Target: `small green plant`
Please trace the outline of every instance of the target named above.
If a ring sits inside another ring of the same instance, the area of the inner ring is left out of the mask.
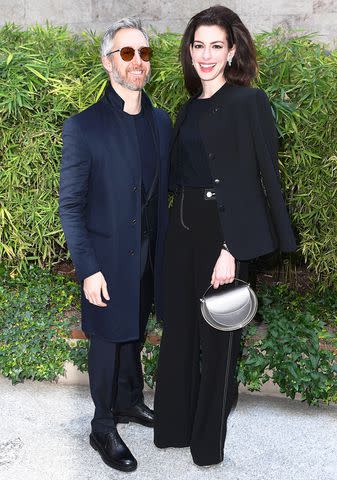
[[[323,295],[318,293],[302,295],[288,289],[286,285],[280,285],[273,288],[263,288],[259,293],[260,306],[259,312],[267,327],[266,335],[257,336],[257,329],[254,325],[247,328],[245,338],[245,344],[239,370],[238,379],[251,390],[259,390],[264,383],[270,379],[279,386],[281,392],[293,399],[298,392],[302,399],[310,404],[316,404],[320,401],[327,403],[337,401],[337,367],[336,363],[337,339],[336,297],[330,290]]]
[[[58,375],[62,374],[64,362],[69,359],[69,346],[66,339],[69,333],[69,326],[64,315],[67,308],[74,303],[78,295],[76,284],[59,275],[52,275],[35,267],[30,267],[26,276],[16,277],[11,277],[7,270],[1,268],[0,305],[0,372],[16,383],[25,379],[46,380],[53,380]]]
[[[88,340],[77,340],[70,343],[69,360],[72,361],[75,366],[82,372],[88,372],[88,356],[89,344]]]
[[[158,360],[159,356],[160,346],[151,344],[149,341],[145,341],[144,347],[142,353],[142,360],[144,375],[144,379],[146,383],[150,388],[154,387],[157,378]]]

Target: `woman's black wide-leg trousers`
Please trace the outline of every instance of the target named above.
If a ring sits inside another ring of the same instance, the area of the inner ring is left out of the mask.
[[[210,465],[222,462],[227,419],[231,409],[237,398],[236,364],[240,351],[241,330],[229,333],[215,330],[204,321],[200,311],[200,299],[210,283],[212,272],[224,240],[219,221],[216,200],[204,189],[185,187],[176,194],[173,207],[171,211],[165,258],[165,294],[164,326],[159,361],[159,368],[155,399],[155,418],[154,441],[158,448],[190,446],[192,456],[195,463],[199,465]],[[236,276],[244,280],[248,278],[248,262],[239,262],[237,269]]]

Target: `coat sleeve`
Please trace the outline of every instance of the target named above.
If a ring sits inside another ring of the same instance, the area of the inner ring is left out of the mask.
[[[74,118],[70,118],[64,122],[63,133],[63,144],[60,183],[59,210],[62,225],[67,243],[76,271],[77,278],[81,281],[100,270],[87,230],[85,220],[85,212],[91,161],[91,155],[87,145]]]
[[[266,196],[270,211],[272,220],[278,240],[280,250],[285,252],[296,250],[296,243],[289,217],[285,204],[281,188],[278,164],[278,143],[276,127],[267,95],[262,91],[257,88],[253,108],[253,129],[255,146],[258,165],[260,170],[261,182]]]

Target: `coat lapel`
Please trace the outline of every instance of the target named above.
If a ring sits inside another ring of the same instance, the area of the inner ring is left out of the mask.
[[[148,105],[144,105],[145,112],[144,112],[148,120],[151,130],[155,148],[156,166],[155,175],[151,186],[146,196],[145,201],[146,203],[150,199],[157,185],[158,180],[160,172],[160,157],[161,157],[159,133],[157,123],[155,120],[152,105],[150,109]],[[147,96],[146,99],[148,101]]]

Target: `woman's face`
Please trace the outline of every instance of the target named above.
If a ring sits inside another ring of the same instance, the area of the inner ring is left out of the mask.
[[[223,81],[223,73],[228,59],[233,57],[235,52],[235,45],[229,50],[225,30],[216,25],[208,26],[204,25],[197,28],[195,32],[193,44],[190,47],[190,51],[193,64],[196,71],[202,81],[209,81],[217,79]]]

